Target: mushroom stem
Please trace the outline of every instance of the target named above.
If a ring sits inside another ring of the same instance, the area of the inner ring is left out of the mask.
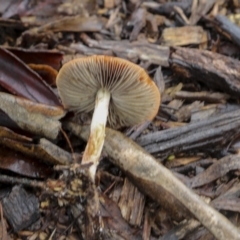
[[[105,134],[105,128],[107,120],[108,112],[108,108],[110,100],[110,92],[104,88],[100,88],[102,89],[99,89],[96,95],[95,103],[95,107],[92,119],[90,130],[90,135],[88,141],[82,160],[82,164],[91,163],[93,163],[91,167],[90,168],[90,177],[91,175],[93,181],[95,180],[95,176],[96,170],[102,150],[104,142]]]

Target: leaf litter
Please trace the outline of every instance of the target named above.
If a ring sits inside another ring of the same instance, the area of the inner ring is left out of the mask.
[[[2,204],[1,230],[7,238],[13,239],[17,236],[23,239],[49,238],[96,239],[178,239],[239,239],[239,200],[239,118],[239,49],[238,2],[234,1],[227,3],[215,1],[126,1],[110,0],[98,1],[92,0],[77,1],[73,0],[63,1],[47,0],[43,1],[12,1],[0,3],[0,45],[1,64],[0,78],[1,118],[0,141],[1,147],[0,180],[3,186],[0,190]],[[145,69],[156,83],[162,95],[161,107],[154,120],[132,128],[118,129],[119,133],[107,128],[105,143],[95,185],[90,182],[86,170],[89,166],[78,166],[82,155],[88,135],[89,115],[75,116],[71,113],[66,113],[61,104],[55,84],[56,75],[62,65],[72,59],[96,54],[121,57],[138,64]],[[14,212],[9,211],[16,203],[9,199],[18,193],[20,202],[31,199],[36,211],[29,211],[26,205],[22,205],[30,220],[26,226],[20,207]],[[100,209],[99,215],[93,214],[97,192]],[[13,219],[19,219],[19,224],[14,224]],[[135,142],[125,136],[130,136]],[[55,217],[50,217],[53,211]]]

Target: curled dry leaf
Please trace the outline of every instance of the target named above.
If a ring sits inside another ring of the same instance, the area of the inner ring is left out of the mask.
[[[59,69],[61,65],[61,62],[63,58],[63,54],[61,52],[49,50],[31,49],[27,49],[19,48],[13,47],[15,48],[7,48],[8,52],[9,51],[19,58],[24,62],[27,64],[45,64],[50,66],[56,70],[60,70]]]
[[[56,77],[58,73],[57,70],[56,70],[50,66],[49,66],[45,64],[28,64],[28,66],[40,75],[44,81],[45,81],[51,86],[56,86]]]
[[[50,88],[44,82],[39,75],[32,70],[23,62],[6,49],[0,48],[0,85],[2,86],[10,92],[22,97],[24,97],[35,102],[41,103],[53,106],[61,106],[60,100],[58,98]]]
[[[35,103],[25,99],[21,98],[5,93],[1,92],[0,95],[0,109],[6,113],[18,126],[24,130],[28,131],[32,133],[52,139],[56,139],[60,129],[61,123],[57,120],[64,116],[65,113],[62,107],[56,107]]]

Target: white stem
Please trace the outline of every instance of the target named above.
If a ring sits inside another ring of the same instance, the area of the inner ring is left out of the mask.
[[[88,141],[85,151],[83,155],[82,162],[83,164],[88,163],[93,163],[93,164],[90,168],[90,172],[93,182],[95,178],[95,176],[96,170],[102,150],[104,142],[105,134],[105,128],[107,120],[108,113],[108,109],[110,98],[110,92],[105,89],[101,88],[97,93],[95,103],[95,107],[92,119],[90,131],[90,135]]]

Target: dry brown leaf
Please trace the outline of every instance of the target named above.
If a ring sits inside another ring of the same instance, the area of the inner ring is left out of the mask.
[[[10,171],[18,174],[23,176],[35,178],[49,178],[53,172],[49,165],[45,164],[41,162],[35,158],[29,157],[25,155],[11,149],[1,146],[0,151],[0,169],[2,169]]]
[[[166,167],[171,168],[178,167],[184,165],[186,165],[190,163],[198,161],[201,157],[197,156],[192,156],[194,157],[189,157],[175,158],[177,159],[167,161],[166,166]]]

